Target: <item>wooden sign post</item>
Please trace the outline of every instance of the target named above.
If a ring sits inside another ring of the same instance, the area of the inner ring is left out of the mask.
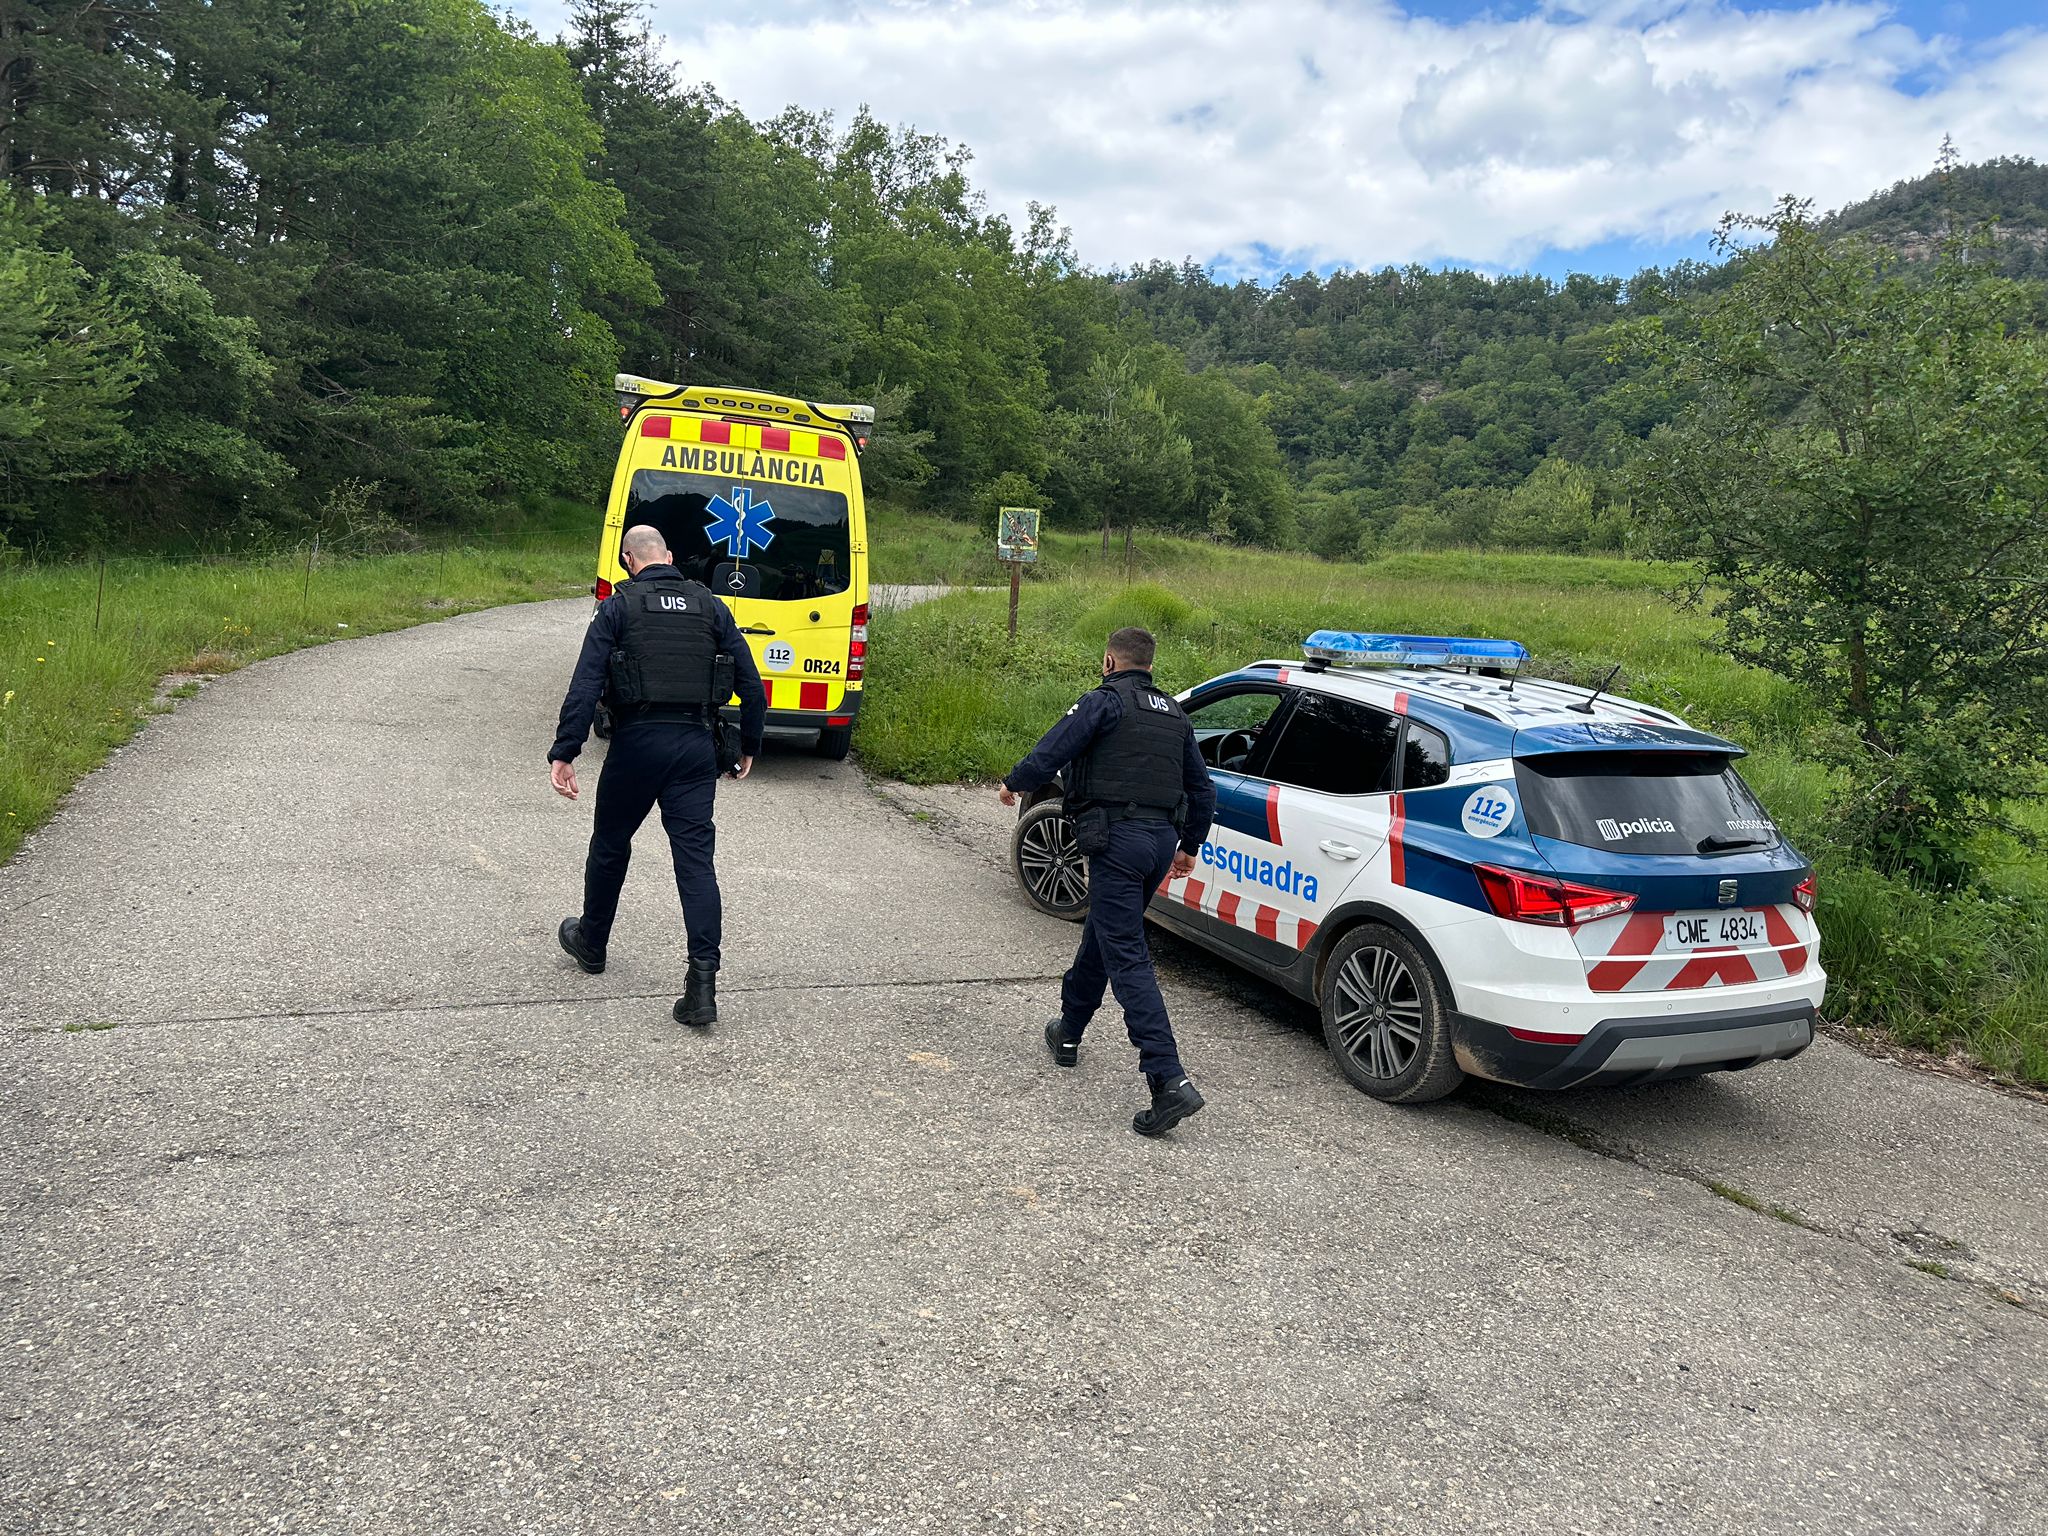
[[[1010,566],[1010,587],[1008,636],[1015,639],[1023,565],[1037,562],[1040,515],[1039,509],[1005,507],[999,509],[997,549],[999,558]]]

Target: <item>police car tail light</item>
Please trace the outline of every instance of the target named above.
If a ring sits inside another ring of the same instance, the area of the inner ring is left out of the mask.
[[[1474,871],[1494,914],[1509,920],[1569,929],[1632,910],[1637,899],[1634,894],[1616,892],[1498,866],[1476,865]]]
[[[598,602],[602,602],[609,598],[613,591],[613,584],[607,580],[601,578],[596,581],[593,590],[594,596]]]
[[[867,644],[868,624],[870,609],[866,603],[855,606],[853,613],[846,677],[849,682],[863,681]]]
[[[1793,895],[1794,902],[1803,913],[1811,915],[1816,905],[1817,891],[1815,878],[1810,872],[1795,888]]]

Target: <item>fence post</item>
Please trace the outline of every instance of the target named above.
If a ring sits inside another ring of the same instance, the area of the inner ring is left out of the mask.
[[[320,539],[317,530],[314,539],[309,547],[306,564],[302,592],[302,622],[308,622],[310,618],[310,582],[314,561],[317,555]]]
[[[103,553],[98,559],[98,583],[95,609],[94,632],[97,636],[100,630],[103,606],[106,571],[106,561]]]

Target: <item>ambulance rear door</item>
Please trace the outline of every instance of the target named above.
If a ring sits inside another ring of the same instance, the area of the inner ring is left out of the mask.
[[[726,603],[754,649],[771,711],[826,715],[843,707],[863,551],[855,541],[857,492],[846,439],[835,434],[677,414],[643,414],[638,424],[642,437],[622,509],[623,524],[648,523],[663,531],[682,575],[701,582]]]

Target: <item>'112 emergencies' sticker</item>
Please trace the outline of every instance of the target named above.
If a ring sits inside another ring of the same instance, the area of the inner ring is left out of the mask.
[[[1517,808],[1512,792],[1503,786],[1494,785],[1475,790],[1465,801],[1461,813],[1461,823],[1466,833],[1481,838],[1492,838],[1501,834],[1513,823]]]

